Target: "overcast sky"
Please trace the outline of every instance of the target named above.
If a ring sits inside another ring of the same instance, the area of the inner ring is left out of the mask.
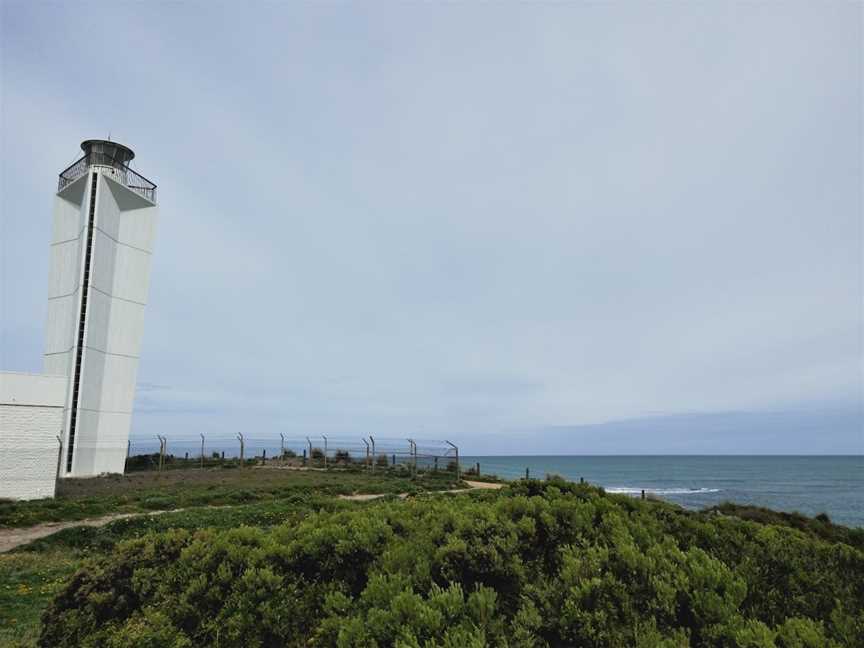
[[[110,136],[136,150],[135,168],[159,184],[160,213],[140,367],[134,435],[256,432],[450,436],[487,453],[496,451],[494,439],[554,428],[560,451],[573,451],[559,430],[585,424],[682,413],[852,410],[851,423],[818,431],[816,451],[862,450],[862,6],[858,3],[374,4],[35,2],[1,1],[0,248],[0,368],[40,372],[47,293],[49,224],[57,173],[78,157],[80,140]],[[714,452],[736,452],[734,435],[714,441]],[[762,451],[786,452],[781,435]],[[627,439],[605,451],[628,451]]]

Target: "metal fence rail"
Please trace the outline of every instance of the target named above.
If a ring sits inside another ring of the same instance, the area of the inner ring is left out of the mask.
[[[127,448],[127,470],[162,469],[175,466],[196,466],[204,467],[233,462],[241,465],[280,462],[285,465],[329,467],[405,468],[414,472],[418,470],[447,470],[458,471],[458,447],[448,441],[404,439],[377,437],[355,437],[320,435],[301,436],[248,434],[199,433],[197,439],[189,435],[171,437],[159,435],[130,439]]]
[[[108,175],[128,188],[155,204],[156,200],[156,184],[130,168],[126,164],[107,153],[102,151],[92,151],[77,160],[59,174],[58,185],[58,192],[85,174],[91,166],[102,166],[110,169]]]

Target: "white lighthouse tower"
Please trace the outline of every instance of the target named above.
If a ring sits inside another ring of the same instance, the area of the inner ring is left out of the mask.
[[[59,476],[64,477],[97,475],[104,472],[123,473],[130,429],[156,219],[156,185],[128,167],[135,154],[131,149],[112,141],[88,140],[81,144],[84,156],[60,174],[54,209],[50,260],[49,293],[44,372],[68,377],[61,439]]]

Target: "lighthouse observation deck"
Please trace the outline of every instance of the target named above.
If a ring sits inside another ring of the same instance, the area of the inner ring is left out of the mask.
[[[105,140],[85,140],[81,145],[84,155],[59,174],[58,187],[58,192],[62,190],[77,179],[86,174],[90,167],[100,167],[102,172],[152,203],[156,204],[156,184],[130,168],[127,163],[133,159],[135,155],[131,149],[118,143]]]

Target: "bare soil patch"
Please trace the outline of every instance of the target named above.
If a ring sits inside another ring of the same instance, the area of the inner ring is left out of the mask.
[[[79,526],[96,527],[103,526],[115,520],[144,515],[158,515],[186,510],[180,509],[153,511],[145,513],[120,513],[85,519],[61,522],[50,522],[24,528],[0,528],[0,553],[5,553],[17,547],[51,535],[65,529]],[[470,487],[466,489],[454,489],[437,492],[456,493],[468,492],[475,489],[500,489],[505,484],[471,481],[464,481]],[[385,497],[388,493],[339,495],[340,499],[352,501],[369,501]],[[407,497],[408,493],[400,493],[396,495],[403,500]],[[94,481],[87,485],[93,488],[98,483]]]
[[[495,490],[500,489],[506,484],[500,483],[484,482],[463,480],[467,484],[473,489],[493,489]]]
[[[116,520],[135,516],[141,514],[127,513],[121,513],[83,520],[63,522],[51,522],[25,528],[10,528],[0,529],[0,553],[7,552],[19,546],[53,534],[68,528],[79,526],[99,527]]]

